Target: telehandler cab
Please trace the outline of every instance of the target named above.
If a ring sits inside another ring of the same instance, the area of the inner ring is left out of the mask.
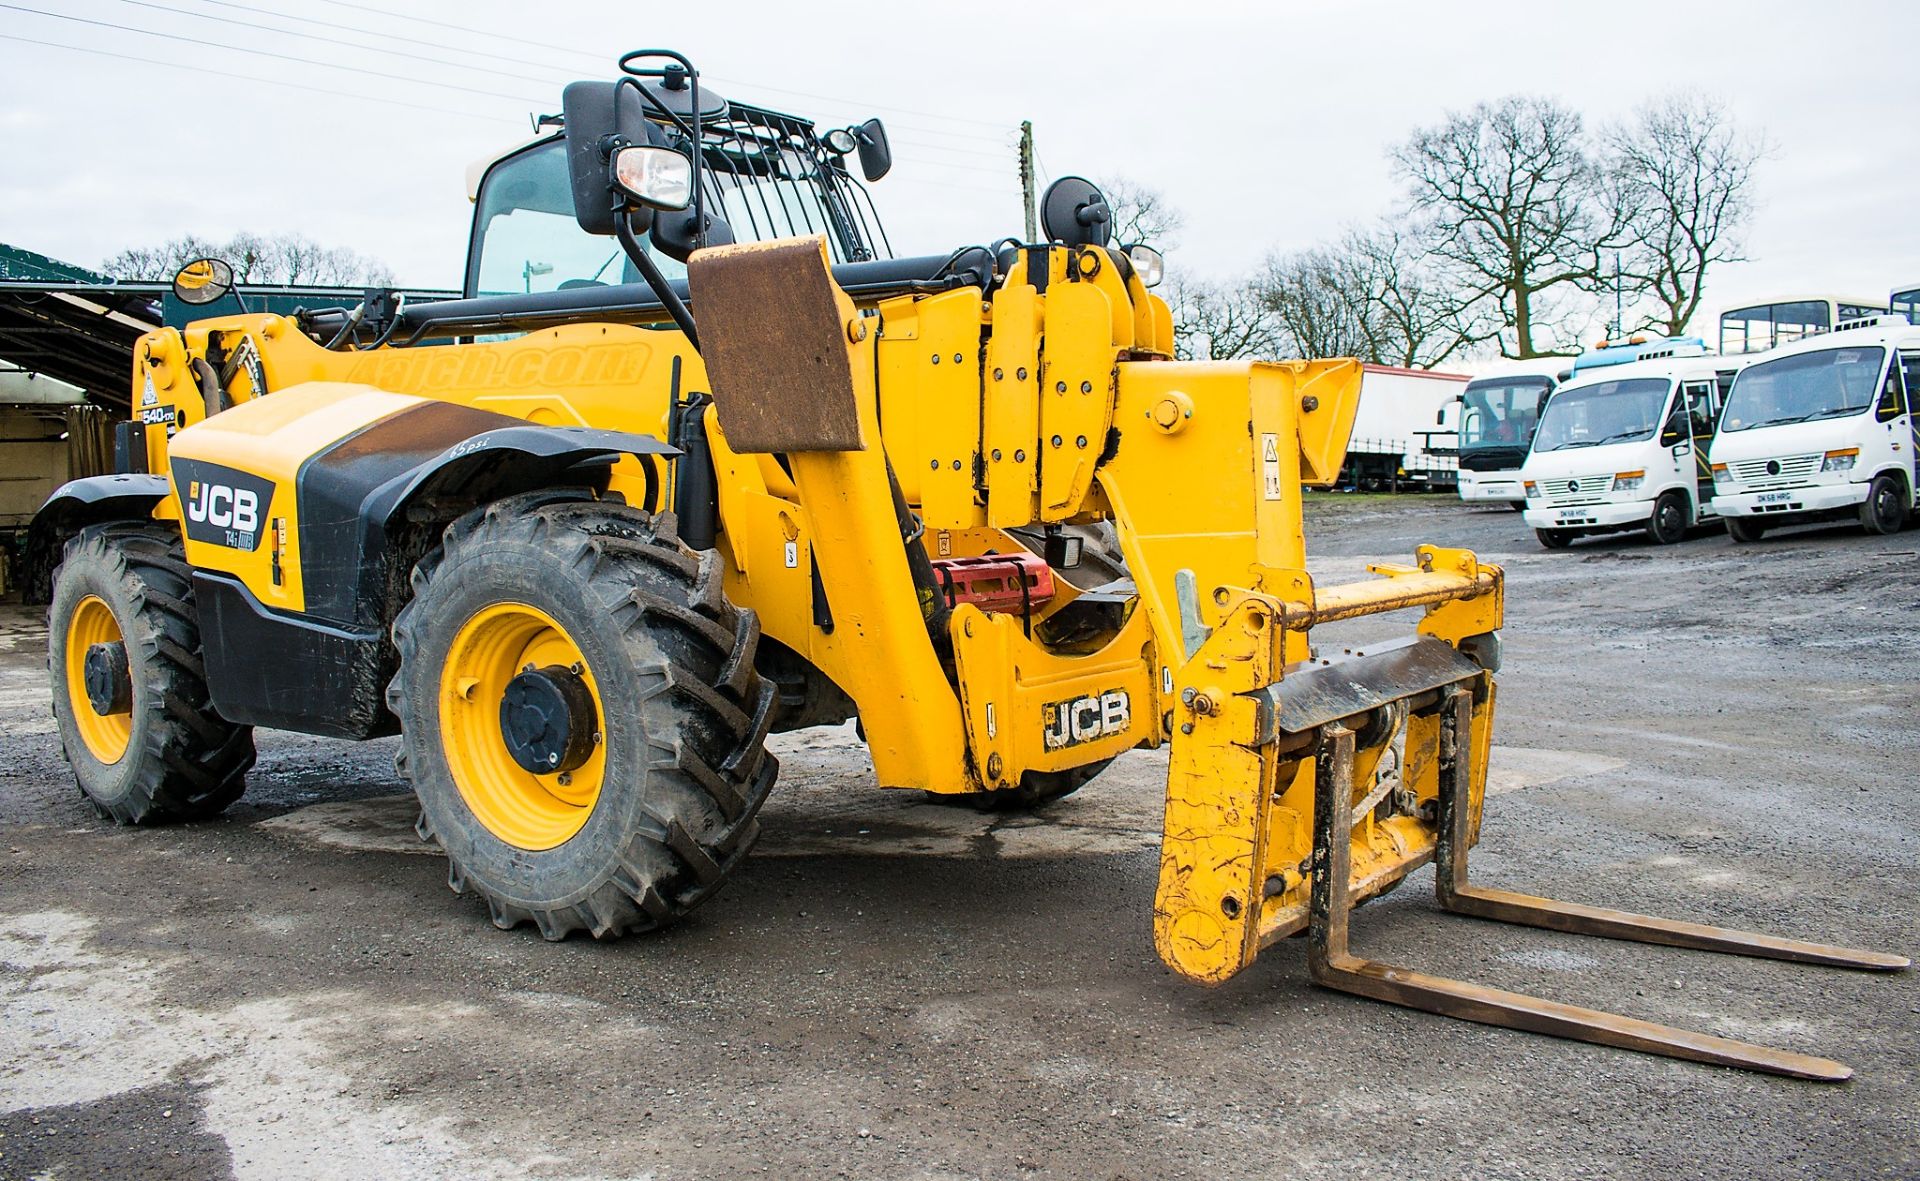
[[[750,849],[776,769],[768,733],[858,718],[880,783],[994,805],[1034,806],[1074,791],[1125,750],[1171,747],[1154,941],[1168,966],[1202,984],[1226,981],[1277,940],[1305,932],[1313,978],[1322,985],[1462,1018],[1812,1079],[1846,1078],[1845,1065],[1409,972],[1348,953],[1348,912],[1432,860],[1448,910],[1576,932],[1857,968],[1898,969],[1906,960],[1565,904],[1469,886],[1466,857],[1479,832],[1499,667],[1503,572],[1465,551],[1431,546],[1355,585],[1318,586],[1305,570],[1301,489],[1338,473],[1360,388],[1356,361],[1179,363],[1151,249],[1111,246],[1111,212],[1096,186],[1066,177],[1045,195],[1045,240],[894,259],[849,160],[872,182],[891,162],[879,121],[822,134],[809,122],[720,98],[678,53],[634,51],[615,80],[567,86],[563,120],[480,175],[465,299],[406,307],[375,291],[357,309],[214,317],[140,340],[118,475],[70,483],[47,503],[32,536],[50,576],[50,665],[60,737],[86,797],[126,824],[212,816],[240,796],[258,725],[347,738],[400,734],[399,769],[420,798],[419,835],[445,849],[452,889],[481,896],[498,926],[610,937],[668,924],[714,893]],[[1421,608],[1413,634],[1337,655],[1309,643],[1316,624]],[[230,280],[212,261],[182,273],[181,298],[211,303]]]

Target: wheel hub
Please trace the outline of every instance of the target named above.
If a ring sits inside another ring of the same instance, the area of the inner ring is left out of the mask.
[[[124,643],[118,640],[91,644],[86,651],[83,668],[83,683],[88,701],[95,714],[104,717],[129,712],[132,699],[130,667]]]
[[[589,761],[598,724],[592,692],[579,674],[566,667],[551,665],[541,668],[528,667],[508,682],[500,703],[500,731],[508,753],[521,768],[537,775],[569,773]]]

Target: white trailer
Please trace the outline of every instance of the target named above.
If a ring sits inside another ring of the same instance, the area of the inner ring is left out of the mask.
[[[1467,375],[1367,364],[1363,366],[1361,390],[1340,487],[1368,491],[1428,490],[1454,487],[1457,475],[1457,417],[1453,412]]]

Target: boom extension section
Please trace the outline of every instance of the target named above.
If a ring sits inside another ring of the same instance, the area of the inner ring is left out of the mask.
[[[920,532],[965,526],[922,498],[916,520],[893,472],[925,466],[926,456],[880,447],[882,411],[917,392],[876,382],[875,340],[893,331],[882,317],[865,317],[834,283],[819,242],[785,241],[702,250],[690,266],[720,425],[734,450],[783,453],[811,526],[824,597],[882,667],[874,690],[851,685],[883,782],[938,791],[1003,789],[1027,771],[1065,770],[1135,745],[1171,745],[1154,937],[1164,962],[1196,983],[1223,983],[1279,939],[1306,932],[1313,980],[1327,987],[1474,1021],[1808,1079],[1845,1079],[1841,1064],[1408,971],[1352,956],[1347,941],[1350,909],[1437,861],[1442,906],[1461,913],[1582,933],[1881,971],[1906,967],[1906,960],[1556,902],[1468,885],[1465,870],[1484,804],[1504,603],[1503,571],[1464,550],[1419,546],[1412,565],[1372,565],[1375,579],[1319,589],[1305,570],[1301,486],[1337,472],[1359,385],[1351,362],[1197,365],[1119,360],[1107,385],[1116,429],[1105,461],[1059,515],[1111,518],[1135,586],[1120,631],[1094,647],[1047,649],[1017,616],[961,602],[944,614]],[[1101,351],[1111,317],[1086,283],[1040,292],[1019,280],[1041,257],[1025,261],[984,317],[986,356],[1024,350],[1014,367],[988,368],[996,380]],[[1309,644],[1313,628],[1408,609],[1423,611],[1413,636],[1336,653]],[[1030,526],[1035,481],[986,486],[986,506],[1013,505],[995,527]],[[981,396],[988,428],[1017,396],[988,383]],[[1072,399],[1080,383],[1054,379],[1050,397]],[[787,316],[764,315],[777,299]]]

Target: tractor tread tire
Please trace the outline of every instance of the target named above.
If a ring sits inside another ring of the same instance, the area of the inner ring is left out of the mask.
[[[246,775],[256,760],[251,726],[231,724],[214,711],[205,679],[203,640],[199,630],[191,574],[178,530],[160,522],[117,522],[86,527],[69,541],[56,572],[48,622],[53,711],[65,754],[87,799],[101,815],[123,824],[143,825],[204,819],[218,814],[243,795]],[[67,702],[63,675],[65,614],[88,593],[128,612],[121,626],[136,684],[134,723],[127,754],[113,764],[100,764],[87,750],[66,710],[92,708],[85,702]]]
[[[396,769],[422,800],[416,833],[447,853],[451,890],[481,896],[496,927],[532,924],[549,941],[583,931],[600,940],[657,929],[678,920],[718,890],[759,837],[758,813],[777,775],[778,761],[764,748],[775,708],[775,688],[751,670],[760,630],[756,614],[726,602],[718,560],[681,547],[670,512],[654,515],[609,501],[535,493],[494,502],[455,520],[413,571],[413,595],[392,626],[402,661],[386,697],[404,732]],[[624,666],[593,665],[608,715],[643,719],[624,742],[607,720],[607,778],[585,828],[552,850],[519,851],[488,832],[464,805],[442,752],[436,697],[444,646],[465,616],[445,614],[466,570],[499,550],[541,554],[551,561],[550,579],[571,581],[609,624]],[[630,751],[629,764],[616,770],[616,751]]]

